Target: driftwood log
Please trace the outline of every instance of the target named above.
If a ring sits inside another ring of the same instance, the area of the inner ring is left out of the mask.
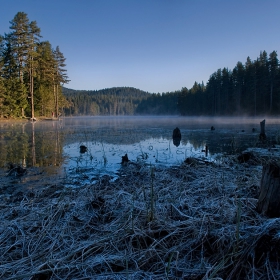
[[[256,210],[261,213],[271,218],[280,217],[280,167],[278,163],[274,161],[269,161],[263,168],[261,181],[260,192]]]

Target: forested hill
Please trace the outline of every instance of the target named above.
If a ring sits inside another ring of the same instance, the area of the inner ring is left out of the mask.
[[[139,103],[147,99],[151,94],[147,92],[131,87],[118,87],[108,88],[100,90],[76,90],[70,89],[63,87],[63,93],[69,103],[69,108],[65,108],[65,114],[68,115],[133,115]]]
[[[248,115],[280,115],[280,66],[276,50],[269,54],[265,51],[261,51],[260,55],[257,59],[251,60],[249,56],[244,64],[240,60],[232,70],[224,67],[211,74],[206,84],[195,82],[192,88],[189,89],[185,87],[177,91],[158,94],[152,94],[130,87],[112,88],[96,91],[75,91],[64,88],[63,92],[67,99],[70,107],[65,110],[66,115],[127,115],[140,114],[169,115],[173,114],[188,115],[207,115],[211,116]]]

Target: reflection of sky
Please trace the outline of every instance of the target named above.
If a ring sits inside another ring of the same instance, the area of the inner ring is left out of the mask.
[[[190,142],[184,143],[181,142],[180,146],[176,147],[171,140],[166,139],[162,138],[150,138],[135,144],[123,145],[122,144],[118,145],[98,142],[87,142],[70,144],[64,147],[64,153],[68,159],[65,164],[65,168],[94,169],[96,173],[101,173],[114,172],[120,168],[122,157],[127,153],[129,160],[135,162],[140,161],[148,164],[157,165],[159,164],[168,166],[180,164],[188,157],[201,157],[205,156],[205,153],[201,151],[204,147],[197,147],[196,150]],[[81,154],[79,148],[81,144],[86,146],[88,149],[86,153]]]
[[[260,118],[225,118],[221,119],[213,118],[189,118],[172,116],[174,117],[86,117],[64,118],[59,122],[51,121],[31,123],[0,123],[0,166],[5,169],[8,162],[21,165],[24,161],[27,167],[33,166],[47,168],[52,167],[57,172],[63,166],[62,170],[68,173],[88,175],[109,174],[116,173],[120,166],[121,158],[127,153],[129,158],[133,163],[138,161],[154,165],[161,164],[170,166],[180,164],[188,157],[202,157],[206,155],[202,151],[206,144],[209,149],[208,160],[212,160],[222,153],[230,153],[234,154],[251,147],[255,147],[258,139]],[[279,119],[267,119],[266,132],[269,141],[279,141]],[[172,140],[172,132],[175,127],[180,127],[182,137],[180,145],[176,147]],[[80,145],[87,145],[88,151],[84,154],[80,154]],[[214,132],[209,129],[212,125],[216,128]],[[252,132],[252,128],[256,128],[256,132]]]

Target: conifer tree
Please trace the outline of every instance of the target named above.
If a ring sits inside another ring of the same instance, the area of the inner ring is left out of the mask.
[[[268,109],[269,111],[269,79],[268,58],[267,53],[268,52],[264,51],[259,53],[261,54],[260,55],[258,59],[258,66],[256,70],[257,80],[257,85],[259,101],[258,112],[263,114],[267,112]]]
[[[29,20],[26,13],[22,12],[18,12],[10,23],[11,24],[10,28],[12,31],[8,36],[10,47],[11,54],[15,60],[16,65],[19,79],[22,84],[18,90],[18,94],[24,94],[24,96],[19,98],[23,101],[26,96],[26,89],[24,89],[24,72],[26,65],[29,46],[29,38],[28,34],[29,30]],[[24,110],[27,106],[22,106],[21,111],[22,109],[22,116],[25,116]]]
[[[65,59],[59,48],[52,50],[50,43],[40,43],[40,29],[37,25],[36,21],[29,22],[27,14],[23,12],[18,12],[10,23],[11,32],[0,37],[0,75],[0,101],[1,115],[13,116],[19,116],[19,107],[21,111],[21,116],[25,116],[25,112],[29,102],[30,108],[29,110],[32,121],[35,117],[35,111],[43,113],[43,111],[50,108],[58,114],[59,103],[66,100],[62,95],[61,85],[68,82],[65,67]],[[50,93],[55,96],[55,101],[50,102]]]
[[[243,100],[243,107],[246,108],[248,113],[256,116],[257,108],[257,97],[256,92],[257,94],[256,87],[256,66],[254,62],[248,56],[245,65],[245,92]]]
[[[53,82],[54,78],[55,60],[53,51],[51,45],[48,41],[44,41],[39,43],[37,48],[38,58],[38,67],[37,74],[35,78],[35,86],[37,93],[35,97],[37,97],[37,102],[36,104],[37,110],[41,110],[41,115],[45,116],[49,114],[54,111],[55,105],[53,94]]]
[[[37,48],[39,41],[40,36],[41,38],[40,32],[40,28],[38,28],[36,21],[32,21],[29,25],[28,34],[28,43],[27,64],[28,69],[29,89],[29,96],[31,103],[31,119],[33,120],[35,119],[34,110],[34,78],[36,74],[36,70],[38,67],[38,52],[36,52],[36,46]]]
[[[69,82],[67,74],[67,70],[64,67],[66,66],[65,61],[66,59],[61,51],[60,52],[59,46],[57,46],[53,53],[54,53],[55,65],[54,70],[53,87],[53,91],[55,103],[55,109],[56,117],[60,116],[59,115],[59,98],[63,96],[60,95],[62,95],[61,84],[67,83]]]
[[[270,90],[269,107],[269,112],[272,113],[273,107],[273,103],[274,97],[273,99],[274,94],[274,90],[276,81],[277,73],[278,73],[279,61],[277,57],[277,53],[276,51],[272,51],[274,52],[270,53],[268,61],[269,73]]]
[[[241,101],[244,84],[244,67],[242,63],[242,62],[239,61],[233,70],[233,74],[232,72],[233,78],[233,83],[234,97],[236,109],[236,112],[239,113],[241,112]]]
[[[12,34],[5,34],[4,40],[5,44],[2,51],[2,68],[1,72],[5,89],[1,96],[2,100],[2,114],[8,117],[15,116],[19,117],[24,115],[24,111],[28,105],[27,100],[27,93],[26,89],[25,84],[21,81],[19,71],[19,66],[17,62],[17,57],[14,53],[12,42]]]
[[[3,104],[5,93],[4,79],[3,74],[3,68],[4,62],[3,58],[4,46],[3,44],[4,40],[3,36],[0,36],[0,117],[3,117]]]
[[[28,45],[29,37],[28,39],[29,24],[29,20],[26,13],[22,12],[18,12],[10,23],[11,24],[10,28],[12,31],[10,38],[11,38],[10,42],[11,42],[13,54],[16,60],[18,69],[18,73],[21,83],[23,83],[24,69],[26,61],[26,59],[28,51]]]

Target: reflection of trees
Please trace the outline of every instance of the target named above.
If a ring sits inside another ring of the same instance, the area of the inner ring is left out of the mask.
[[[33,123],[16,124],[9,127],[9,131],[2,131],[0,138],[0,167],[4,167],[8,163],[18,164],[22,166],[47,166],[51,165],[58,166],[62,164],[62,159],[63,135],[59,127],[59,122],[53,122],[52,130],[44,130],[41,123]]]
[[[32,122],[32,166],[36,166],[36,150],[35,135],[35,130],[34,126],[35,124],[36,123]]]
[[[28,137],[27,133],[23,132],[20,132],[19,128],[21,128],[18,126],[14,126],[12,130],[4,133],[1,133],[0,148],[0,155],[1,153],[0,162],[0,166],[3,167],[8,163],[16,163],[22,165],[24,165],[24,163],[28,154]]]
[[[255,146],[257,140],[256,135],[250,134],[250,135],[242,133],[237,133],[233,131],[230,132],[226,131],[215,132],[207,131],[196,132],[188,134],[184,137],[196,150],[207,145],[211,154],[217,154],[215,153],[225,152],[230,153],[243,150],[246,148]]]
[[[36,166],[59,166],[62,164],[63,156],[62,154],[64,138],[62,130],[60,128],[60,122],[58,121],[51,122],[47,127],[40,123],[34,123],[39,126],[35,129],[36,145]]]
[[[69,144],[79,142],[77,141],[84,142],[99,142],[118,145],[122,144],[126,144],[126,145],[138,143],[143,140],[150,139],[153,135],[157,137],[161,137],[161,134],[155,134],[151,135],[150,131],[145,130],[135,129],[117,129],[113,128],[113,129],[104,128],[102,129],[81,130],[79,129],[68,129],[64,132],[66,136],[65,139],[65,144]]]
[[[31,166],[60,166],[63,159],[63,146],[79,142],[98,142],[119,145],[123,144],[128,145],[135,144],[148,139],[166,139],[171,142],[173,130],[176,126],[174,122],[159,122],[151,118],[149,122],[143,119],[135,120],[133,117],[125,122],[120,118],[112,119],[114,118],[90,120],[80,118],[66,119],[62,122],[58,121],[52,121],[18,124],[14,124],[4,125],[0,123],[0,168],[9,162],[22,165]],[[182,137],[181,141],[182,145],[190,144],[196,149],[204,149],[207,144],[210,154],[223,152],[227,152],[252,146],[256,143],[257,135],[245,133],[237,132],[231,129],[210,131],[210,126],[198,130],[191,127],[179,125],[181,131]]]
[[[140,127],[126,127],[122,128],[113,126],[113,127],[88,128],[80,129],[79,127],[66,130],[65,144],[77,143],[77,141],[84,142],[100,142],[117,145],[125,144],[128,145],[134,144],[152,138],[156,139],[163,138],[172,141],[172,131],[164,128],[147,128],[139,126]],[[205,145],[207,145],[211,154],[223,152],[233,152],[233,150],[241,150],[247,147],[251,147],[255,145],[256,136],[246,134],[222,131],[210,131],[210,129],[200,130],[185,130],[181,129],[182,136],[181,143],[184,145],[191,144],[195,150],[205,148]]]

